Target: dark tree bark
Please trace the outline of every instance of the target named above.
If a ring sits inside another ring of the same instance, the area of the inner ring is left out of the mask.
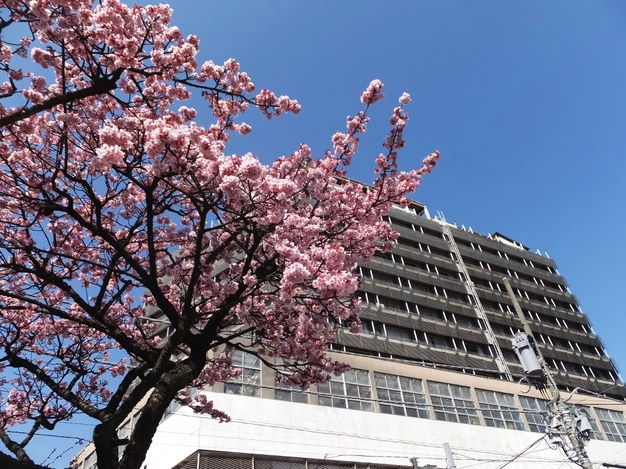
[[[39,464],[22,462],[0,451],[0,467],[3,469],[49,469],[49,467],[40,465]]]

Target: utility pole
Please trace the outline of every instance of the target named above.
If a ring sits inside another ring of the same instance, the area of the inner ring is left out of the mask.
[[[450,445],[446,441],[443,445],[446,461],[446,469],[456,469],[456,466]],[[417,457],[409,458],[413,469],[438,469],[438,466],[428,464],[424,466],[419,466],[419,461]]]
[[[450,445],[447,442],[443,444],[446,460],[446,469],[456,469],[456,465]]]
[[[535,366],[537,359],[542,374],[547,380],[548,388],[552,398],[547,407],[557,423],[550,428],[549,434],[560,438],[564,450],[568,455],[568,450],[573,450],[576,456],[576,463],[586,469],[594,469],[584,447],[585,441],[588,440],[591,428],[587,419],[561,398],[560,393],[543,356],[538,347],[533,347],[536,354],[535,362],[526,354],[525,346],[528,342],[519,331],[513,340],[513,345],[519,357],[525,372],[531,375],[531,383],[533,383],[532,375],[533,371],[540,371]],[[516,313],[523,326],[525,334],[535,342],[533,333],[514,294],[508,279],[503,277],[503,281]]]

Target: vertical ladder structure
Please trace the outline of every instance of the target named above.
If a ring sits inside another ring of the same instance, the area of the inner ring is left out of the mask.
[[[451,230],[441,212],[436,219],[442,226],[445,239],[450,247],[456,258],[456,262],[460,268],[468,294],[471,295],[474,301],[474,307],[478,316],[483,322],[485,326],[485,331],[488,341],[495,351],[496,357],[496,363],[500,372],[505,375],[509,381],[513,381],[513,378],[491,326],[488,318],[469,274]]]

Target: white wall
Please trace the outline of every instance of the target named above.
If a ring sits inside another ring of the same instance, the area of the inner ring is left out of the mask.
[[[146,461],[146,469],[169,469],[199,449],[248,454],[351,461],[409,466],[408,457],[418,457],[420,465],[432,464],[445,468],[443,442],[449,442],[454,453],[458,469],[477,467],[484,469],[496,469],[543,436],[536,433],[461,424],[304,404],[298,404],[266,399],[211,393],[207,393],[217,408],[228,413],[233,420],[229,423],[220,423],[205,416],[196,415],[186,408],[181,409],[162,423],[155,437]],[[512,464],[507,465],[507,469],[569,468],[580,467],[568,461],[560,450],[550,449],[544,439]],[[594,466],[603,463],[626,464],[626,444],[592,440],[586,449]]]

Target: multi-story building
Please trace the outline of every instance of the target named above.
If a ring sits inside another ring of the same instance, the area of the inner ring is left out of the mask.
[[[362,332],[350,334],[348,324],[337,324],[338,330],[330,355],[351,365],[352,370],[304,392],[276,384],[274,373],[254,356],[237,351],[234,361],[244,370],[237,379],[204,390],[220,409],[230,413],[233,422],[222,424],[184,409],[174,409],[162,422],[146,461],[146,469],[280,469],[320,469],[410,466],[409,457],[417,458],[416,467],[446,468],[443,444],[449,443],[458,468],[553,468],[578,467],[545,435],[549,425],[546,395],[530,385],[512,348],[511,336],[522,327],[502,280],[507,277],[563,397],[588,413],[591,429],[587,453],[594,466],[626,467],[626,387],[554,261],[497,232],[487,237],[430,217],[425,207],[415,202],[405,209],[393,208],[387,220],[401,234],[393,252],[375,256],[372,261],[359,267],[362,278]],[[88,469],[92,458],[86,451],[82,469]],[[129,431],[132,419],[120,431]]]

